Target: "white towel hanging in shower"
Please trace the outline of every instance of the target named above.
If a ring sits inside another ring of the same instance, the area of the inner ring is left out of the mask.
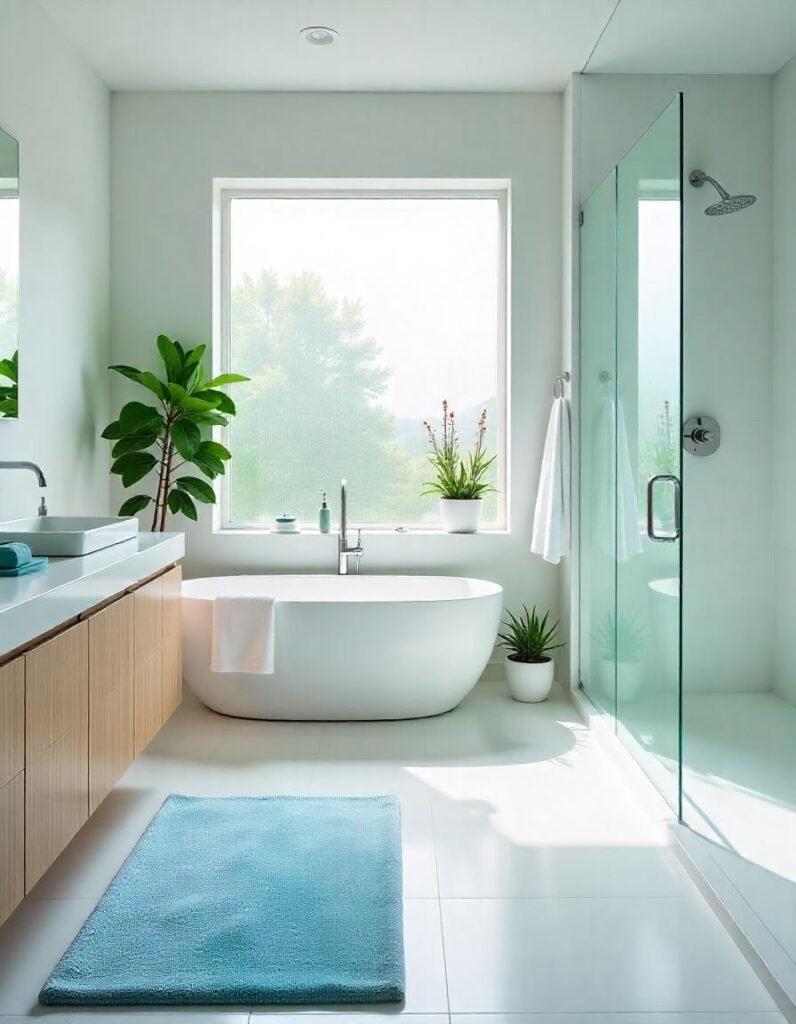
[[[549,420],[538,487],[530,551],[557,565],[562,557],[570,552],[570,468],[571,464],[570,417],[568,401],[564,396],[554,398]]]

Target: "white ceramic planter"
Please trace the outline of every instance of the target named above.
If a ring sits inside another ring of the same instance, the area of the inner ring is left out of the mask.
[[[516,661],[509,657],[506,661],[506,672],[508,684],[512,697],[517,701],[534,703],[544,701],[549,696],[554,678],[554,662],[552,658],[539,662],[529,663]]]
[[[483,505],[483,499],[455,499],[441,498],[440,503],[440,512],[442,525],[445,532],[452,533],[469,534],[477,532],[481,517]]]

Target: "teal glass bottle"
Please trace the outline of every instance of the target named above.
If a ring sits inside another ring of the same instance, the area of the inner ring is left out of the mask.
[[[326,493],[324,492],[322,496],[322,503],[319,512],[319,531],[323,534],[327,534],[330,532],[331,518],[331,511],[327,504]]]

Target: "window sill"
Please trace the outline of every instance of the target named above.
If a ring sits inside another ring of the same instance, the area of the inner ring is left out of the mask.
[[[349,528],[349,535],[361,529],[363,538],[372,537],[394,537],[399,539],[409,537],[470,537],[481,536],[508,537],[512,532],[506,528],[479,529],[476,534],[456,534],[448,533],[440,528],[407,528],[404,532],[395,529],[360,527],[353,525]],[[337,529],[323,535],[317,528],[302,528],[296,533],[279,533],[268,527],[245,526],[214,527],[213,535],[272,537],[285,537],[289,538],[302,537],[327,537],[336,541],[338,536]]]

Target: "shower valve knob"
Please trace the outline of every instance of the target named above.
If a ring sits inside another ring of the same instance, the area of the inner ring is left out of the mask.
[[[687,419],[683,426],[682,442],[684,450],[695,456],[705,456],[713,454],[720,447],[720,430],[718,422],[710,416],[692,416]]]

